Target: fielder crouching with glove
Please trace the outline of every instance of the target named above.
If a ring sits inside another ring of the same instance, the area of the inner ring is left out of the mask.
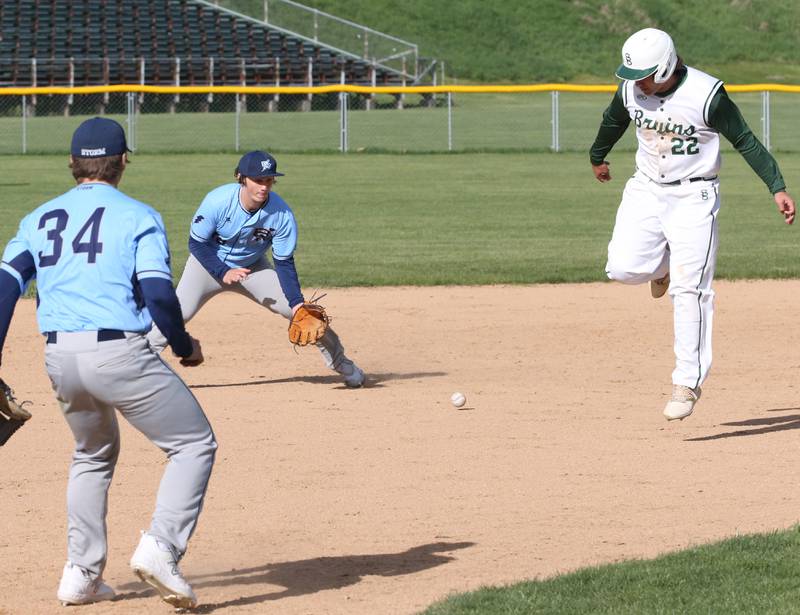
[[[197,210],[190,225],[189,244],[190,255],[176,290],[184,319],[187,323],[210,298],[224,291],[236,292],[290,320],[289,339],[295,345],[316,344],[327,366],[342,376],[345,386],[352,388],[361,387],[365,379],[363,371],[345,355],[341,340],[328,325],[329,321],[324,309],[303,297],[293,257],[297,242],[297,225],[293,213],[285,201],[272,190],[277,177],[285,175],[277,171],[277,162],[271,155],[262,151],[252,151],[242,156],[234,172],[236,182],[222,185],[208,193]],[[155,326],[147,338],[156,352],[165,348],[166,338]],[[273,265],[268,260],[266,254],[271,248]]]

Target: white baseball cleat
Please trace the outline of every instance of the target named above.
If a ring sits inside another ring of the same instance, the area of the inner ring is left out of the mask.
[[[651,296],[656,299],[661,297],[667,292],[670,282],[670,275],[668,271],[665,276],[659,279],[650,281],[650,288]]]
[[[197,599],[191,587],[182,575],[178,567],[178,558],[172,545],[143,531],[139,544],[130,561],[130,565],[134,573],[144,582],[155,588],[159,593],[164,601],[177,608],[194,608],[197,604]]]
[[[113,599],[115,595],[114,590],[102,581],[102,577],[92,578],[88,571],[68,561],[64,567],[62,576],[57,593],[58,600],[65,606],[89,604]]]
[[[348,359],[344,359],[335,370],[336,371],[343,376],[345,385],[349,388],[358,388],[362,386],[365,380],[364,372],[352,361]]]
[[[683,385],[673,385],[672,397],[664,409],[664,416],[669,420],[681,420],[689,416],[693,411],[695,403],[699,400],[701,393],[700,387],[693,389]]]

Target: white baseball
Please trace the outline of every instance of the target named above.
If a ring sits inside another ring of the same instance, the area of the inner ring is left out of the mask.
[[[456,392],[452,394],[450,400],[451,402],[456,408],[460,408],[464,406],[466,402],[466,397],[460,392]]]

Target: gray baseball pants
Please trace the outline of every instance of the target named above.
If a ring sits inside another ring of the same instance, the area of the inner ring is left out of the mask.
[[[102,574],[107,558],[106,520],[108,493],[120,448],[120,436],[115,407],[125,419],[165,453],[168,459],[159,488],[149,533],[171,543],[181,556],[185,551],[200,514],[217,447],[212,429],[200,405],[182,380],[150,348],[143,334],[125,332],[125,339],[98,341],[96,331],[70,333],[57,332],[57,341],[46,344],[45,359],[47,372],[75,441],[75,450],[69,476],[67,495],[68,529],[68,559],[94,576]]]
[[[211,276],[195,257],[190,255],[176,290],[185,323],[189,321],[207,301],[217,294],[226,291],[237,292],[287,319],[291,319],[292,311],[280,286],[277,274],[267,259],[263,258],[248,267],[251,271],[247,278],[240,283],[225,285]],[[327,366],[334,370],[346,359],[343,346],[337,334],[329,327],[317,345]],[[166,338],[154,324],[147,337],[152,347],[159,353],[168,345]]]

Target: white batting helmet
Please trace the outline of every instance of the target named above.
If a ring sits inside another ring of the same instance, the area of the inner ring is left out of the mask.
[[[654,82],[663,84],[673,73],[677,64],[677,54],[671,37],[666,32],[652,28],[645,28],[633,34],[627,39],[622,48],[622,63],[616,71],[616,76],[621,79],[635,81],[654,75]]]

